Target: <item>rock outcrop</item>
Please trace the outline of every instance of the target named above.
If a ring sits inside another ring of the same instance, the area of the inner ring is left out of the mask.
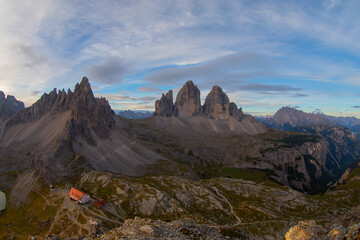
[[[171,89],[165,96],[163,93],[161,99],[156,101],[155,104],[155,111],[154,115],[168,117],[172,116],[174,111],[173,97],[173,93]]]
[[[340,239],[344,239],[353,240],[360,239],[360,225],[359,221],[360,211],[360,206],[353,209],[346,214],[341,218],[333,221],[329,228],[324,228],[318,225],[317,225],[315,221],[302,221],[293,227],[289,229],[285,236],[285,240],[296,240],[300,239],[313,240],[321,240]]]
[[[317,225],[316,225],[315,221],[302,221],[298,223],[298,224],[291,228],[289,230],[286,234],[285,237],[286,240],[317,240],[324,239],[325,230],[321,227]]]
[[[24,108],[25,108],[24,103],[20,101],[17,100],[14,96],[8,95],[7,95],[5,99],[5,95],[4,92],[0,91],[0,118],[2,118],[4,119],[9,117],[16,113],[18,111]]]
[[[175,102],[174,111],[174,115],[176,116],[183,117],[187,117],[201,115],[200,91],[196,85],[191,81],[189,79],[181,89],[178,94]]]

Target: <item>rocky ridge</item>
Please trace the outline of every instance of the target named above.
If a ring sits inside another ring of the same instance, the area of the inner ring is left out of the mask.
[[[80,83],[76,84],[74,91],[56,90],[43,94],[41,98],[30,107],[20,110],[3,122],[4,127],[0,129],[0,159],[2,167],[0,171],[3,175],[1,178],[3,187],[7,188],[14,179],[9,177],[8,173],[15,171],[25,171],[23,178],[16,180],[21,183],[29,178],[36,179],[40,174],[47,183],[54,183],[73,176],[83,169],[96,169],[106,171],[110,171],[132,175],[136,175],[136,166],[151,163],[161,158],[158,154],[138,144],[133,140],[123,136],[127,126],[115,114],[105,98],[95,98],[88,80],[85,76]],[[30,171],[37,172],[34,176]],[[23,191],[18,188],[18,192]]]
[[[17,100],[14,96],[8,95],[7,94],[6,98],[4,92],[0,91],[0,119],[5,119],[11,116],[17,112],[18,111],[25,108],[25,106],[23,102]]]
[[[106,98],[95,98],[88,80],[85,76],[80,83],[76,84],[74,92],[69,89],[66,93],[64,89],[58,91],[55,89],[49,93],[44,93],[39,100],[30,107],[22,110],[18,112],[8,120],[6,126],[11,127],[20,124],[31,122],[38,120],[45,115],[49,113],[54,114],[59,114],[64,112],[71,111],[71,118],[69,122],[69,130],[67,134],[64,138],[71,138],[67,140],[71,140],[78,135],[83,135],[89,144],[96,144],[93,136],[90,134],[89,127],[95,132],[98,137],[103,138],[109,137],[111,129],[115,123],[112,117],[116,114],[111,109]]]
[[[335,122],[339,125],[347,128],[352,131],[356,134],[360,133],[360,120],[359,118],[351,117],[338,117],[326,115],[323,115],[324,117],[329,119],[334,122]]]

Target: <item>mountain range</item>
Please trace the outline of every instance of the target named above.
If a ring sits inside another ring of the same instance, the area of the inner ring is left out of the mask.
[[[293,130],[294,127],[299,127],[313,125],[340,126],[345,127],[352,131],[356,134],[359,133],[360,125],[360,119],[353,117],[337,117],[323,114],[319,113],[307,113],[292,107],[283,107],[276,112],[273,116],[265,118],[258,118],[262,123],[268,126],[281,130]]]
[[[143,119],[151,117],[155,113],[148,111],[137,111],[125,110],[121,110],[117,112],[117,116],[118,115],[125,118],[134,119]]]
[[[32,221],[42,226],[38,231],[41,236],[52,234],[70,237],[91,231],[80,218],[93,218],[103,221],[103,230],[110,230],[127,218],[136,216],[170,220],[191,217],[199,223],[241,226],[256,240],[267,234],[252,228],[250,221],[263,222],[263,227],[278,229],[269,237],[276,238],[282,235],[304,215],[292,210],[306,206],[306,218],[315,211],[329,221],[355,206],[355,201],[350,202],[341,210],[324,198],[312,197],[304,193],[330,195],[334,202],[338,202],[337,196],[342,194],[332,195],[338,187],[337,182],[344,178],[344,173],[357,170],[360,153],[360,142],[351,131],[336,124],[332,120],[317,114],[309,114],[284,107],[263,124],[237,106],[219,86],[214,86],[201,105],[199,88],[191,81],[187,81],[177,94],[175,101],[171,89],[155,102],[154,116],[137,120],[123,118],[115,114],[106,99],[94,97],[89,81],[85,76],[75,87],[74,91],[54,90],[45,94],[35,103],[27,108],[14,98],[0,94],[0,174],[0,190],[7,194],[11,208],[6,214],[8,220],[0,218],[0,223],[10,221],[10,215],[19,208],[35,212],[31,217]],[[77,208],[70,211],[63,193],[71,184],[87,192],[106,199],[110,205],[105,215],[89,208]],[[46,204],[51,210],[37,210],[39,198],[46,195]],[[59,191],[53,194],[45,188],[50,184],[59,186]],[[6,230],[7,234],[19,234],[15,226]],[[65,219],[75,219],[71,212],[76,212],[76,225]],[[57,232],[60,227],[77,230]],[[34,232],[29,226],[27,234]]]

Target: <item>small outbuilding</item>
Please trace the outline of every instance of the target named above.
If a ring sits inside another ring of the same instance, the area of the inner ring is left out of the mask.
[[[95,207],[100,208],[104,207],[107,203],[106,201],[102,199],[96,198],[96,200],[93,204]]]
[[[70,198],[78,203],[83,204],[89,203],[90,201],[90,196],[74,188],[71,188],[70,193],[69,191]]]

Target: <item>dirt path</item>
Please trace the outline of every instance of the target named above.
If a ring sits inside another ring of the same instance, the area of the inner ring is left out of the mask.
[[[54,204],[51,204],[51,203],[44,195],[39,192],[32,190],[30,190],[30,191],[39,195],[46,201],[47,205],[51,206]]]
[[[219,190],[214,186],[212,186],[212,188],[216,193],[219,196],[224,199],[225,202],[229,205],[231,213],[233,214],[237,221],[237,222],[238,223],[233,225],[237,225],[241,224],[241,220],[237,215],[234,210],[233,207],[227,199],[227,198],[220,193],[219,194]]]
[[[63,199],[61,204],[58,209],[49,228],[47,235],[52,234],[50,233],[57,229],[53,227],[59,227],[59,223],[62,221],[69,221],[72,223],[60,232],[71,231],[75,224],[77,228],[79,235],[82,235],[81,230],[84,229],[91,233],[91,226],[89,222],[89,218],[94,220],[98,219],[115,223],[121,225],[122,222],[115,220],[111,219],[102,212],[107,211],[120,219],[124,220],[124,218],[118,214],[114,208],[111,204],[106,207],[101,211],[95,211],[90,208],[94,199],[91,199],[91,203],[84,205],[79,205],[77,204],[69,198],[69,192],[68,190],[69,186],[67,186],[63,188],[58,188],[52,193],[54,197],[59,199]],[[86,223],[79,222],[80,217],[86,219]]]

